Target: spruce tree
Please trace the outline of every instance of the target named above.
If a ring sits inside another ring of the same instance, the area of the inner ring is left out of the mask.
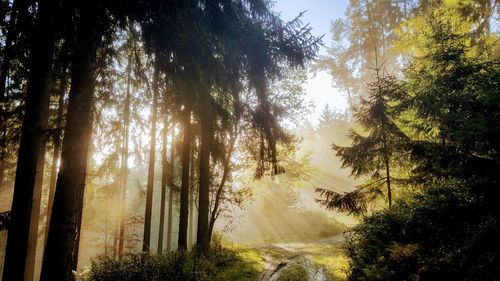
[[[393,173],[395,169],[403,160],[406,154],[405,145],[407,141],[407,137],[400,129],[396,123],[397,112],[393,108],[394,97],[401,96],[402,88],[394,76],[382,75],[382,66],[375,66],[375,72],[374,81],[368,84],[369,94],[368,99],[362,99],[360,106],[354,114],[356,122],[363,128],[364,134],[351,130],[349,136],[352,142],[352,146],[344,147],[333,144],[333,148],[342,161],[342,166],[351,169],[351,175],[357,178],[368,178],[366,182],[358,187],[355,191],[343,195],[330,190],[320,189],[316,190],[324,197],[318,201],[328,208],[360,214],[366,209],[365,205],[366,195],[379,195],[385,193],[390,208],[392,205]],[[385,184],[385,192],[382,190]]]

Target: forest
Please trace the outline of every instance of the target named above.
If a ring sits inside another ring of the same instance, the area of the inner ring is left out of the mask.
[[[500,280],[500,86],[500,0],[319,0],[315,1],[267,0],[1,0],[0,5],[0,281],[209,281]],[[306,9],[325,5],[343,16],[326,18]],[[318,90],[315,77],[326,73],[331,87]],[[327,34],[317,33],[318,20],[330,27]],[[326,98],[335,95],[345,103],[333,104]],[[287,16],[295,5],[301,12]]]

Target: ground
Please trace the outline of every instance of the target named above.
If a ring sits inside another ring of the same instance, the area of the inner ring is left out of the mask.
[[[258,244],[242,246],[226,245],[235,250],[242,259],[240,261],[221,273],[219,280],[250,281],[250,280],[271,281],[329,281],[346,280],[345,270],[347,266],[347,260],[342,251],[343,236],[335,236],[324,240],[306,243],[276,243]]]

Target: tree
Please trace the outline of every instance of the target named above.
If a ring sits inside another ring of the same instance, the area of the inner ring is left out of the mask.
[[[135,39],[131,33],[131,37],[129,39],[127,51],[128,53],[126,75],[127,75],[125,104],[124,105],[124,118],[123,139],[121,157],[120,185],[121,193],[120,204],[121,208],[120,221],[119,238],[118,253],[119,255],[123,254],[126,213],[126,208],[127,204],[126,199],[128,176],[128,164],[130,121],[131,102],[132,66],[133,53],[135,52]],[[135,31],[131,30],[128,32],[132,33]]]
[[[168,171],[167,156],[168,131],[168,126],[167,119],[164,115],[163,129],[162,127],[161,138],[162,142],[161,147],[161,190],[160,209],[159,226],[158,245],[158,249],[157,251],[160,255],[163,251],[163,247],[164,231],[166,199]]]
[[[146,198],[145,221],[144,229],[143,248],[143,252],[150,252],[150,245],[151,223],[153,195],[154,181],[154,176],[156,152],[156,133],[158,108],[159,82],[160,77],[159,70],[160,57],[156,53],[154,60],[153,87],[153,98],[151,110],[151,125],[150,148],[149,158],[148,173],[147,185]]]
[[[342,160],[342,166],[351,168],[351,175],[355,177],[369,176],[369,181],[358,188],[363,189],[342,195],[335,192],[323,189],[317,189],[318,193],[323,196],[325,200],[319,200],[320,203],[330,209],[337,208],[342,211],[348,211],[358,215],[367,209],[363,194],[382,194],[381,187],[386,184],[386,194],[388,201],[388,207],[392,206],[392,192],[391,184],[394,176],[392,175],[398,166],[404,164],[406,152],[405,145],[409,138],[401,131],[396,122],[397,113],[392,107],[396,97],[401,96],[402,88],[394,76],[382,76],[382,66],[375,66],[375,72],[374,81],[368,85],[370,97],[366,100],[362,100],[360,107],[354,115],[355,119],[367,133],[366,137],[352,130],[348,135],[353,144],[349,147],[343,147],[333,144],[332,147]]]
[[[363,81],[370,81],[371,72],[370,67],[376,57],[386,62],[386,68],[398,70],[402,69],[400,52],[394,48],[398,38],[398,26],[413,13],[413,9],[420,1],[402,0],[351,0],[345,13],[345,19],[338,19],[332,22],[331,28],[332,36],[332,45],[327,51],[327,55],[320,57],[314,68],[328,71],[331,75],[336,86],[346,93],[351,113],[355,110],[360,98],[364,98],[368,91]]]
[[[78,22],[76,39],[71,62],[72,70],[71,88],[69,94],[69,100],[67,118],[61,157],[61,167],[58,176],[50,226],[46,244],[42,268],[41,281],[74,280],[73,272],[76,268],[77,263],[84,190],[86,179],[87,164],[93,116],[92,112],[95,78],[97,47],[99,43],[99,30],[100,19],[96,19],[96,15],[102,15],[102,7],[93,1],[78,4],[80,15]]]
[[[415,57],[402,76],[405,88],[392,104],[398,117],[406,121],[398,125],[411,136],[406,147],[410,155],[406,172],[410,177],[405,186],[419,188],[392,207],[365,217],[362,222],[348,233],[347,253],[350,258],[349,280],[406,280],[410,279],[429,280],[447,279],[460,280],[498,280],[498,260],[500,245],[486,237],[497,237],[500,232],[497,221],[484,219],[498,216],[498,189],[499,149],[498,142],[490,141],[499,135],[498,118],[500,110],[498,101],[499,61],[494,44],[486,51],[484,43],[498,40],[498,35],[484,33],[475,39],[476,23],[463,13],[462,7],[471,7],[475,1],[445,1],[429,3],[418,17],[412,18],[405,35]]]
[[[47,1],[40,4],[36,36],[33,39],[33,50],[30,61],[31,70],[27,92],[25,110],[25,115],[23,120],[22,133],[17,164],[16,177],[11,215],[11,221],[6,249],[5,266],[3,280],[24,280],[29,244],[29,235],[37,237],[38,225],[38,216],[32,217],[32,209],[38,214],[40,206],[40,196],[33,196],[41,193],[41,183],[43,179],[43,169],[45,150],[46,132],[48,124],[48,115],[50,95],[49,88],[49,74],[51,69],[54,52],[54,9],[56,5],[56,1]],[[34,225],[30,224],[33,219]]]
[[[188,227],[189,205],[189,173],[190,169],[191,133],[191,110],[187,102],[184,109],[182,113],[181,111],[182,116],[181,125],[182,125],[183,133],[181,157],[181,170],[182,168],[180,195],[180,204],[178,246],[178,250],[183,251],[187,250],[187,231]]]
[[[173,206],[173,202],[174,192],[176,188],[174,182],[174,174],[175,152],[174,148],[175,138],[175,132],[174,128],[176,123],[172,122],[171,138],[170,157],[169,163],[167,163],[167,167],[164,168],[167,169],[167,183],[169,188],[168,203],[167,231],[166,251],[170,251],[172,242],[172,234]]]

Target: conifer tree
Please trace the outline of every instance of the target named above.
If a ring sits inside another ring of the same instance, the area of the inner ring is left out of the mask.
[[[374,82],[368,84],[369,98],[361,100],[361,104],[354,115],[356,122],[365,130],[365,135],[352,130],[349,134],[353,146],[343,147],[333,144],[332,147],[341,159],[343,167],[351,168],[351,175],[357,178],[368,178],[367,182],[360,186],[355,191],[343,195],[329,190],[318,188],[317,192],[324,197],[318,202],[328,208],[359,214],[366,210],[365,201],[365,195],[373,195],[386,194],[389,208],[392,206],[392,201],[394,170],[404,161],[404,157],[407,153],[405,148],[408,138],[400,129],[396,123],[397,112],[395,112],[391,103],[395,97],[401,96],[402,88],[394,76],[383,76],[381,66],[375,66]],[[385,185],[385,192],[382,190]]]

